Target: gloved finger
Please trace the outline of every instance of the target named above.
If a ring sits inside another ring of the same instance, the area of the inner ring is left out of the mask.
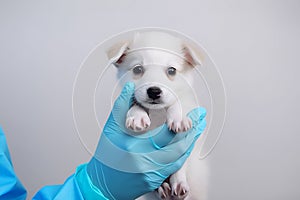
[[[114,104],[113,111],[117,111],[118,112],[123,113],[127,112],[131,105],[133,100],[133,96],[135,87],[133,82],[127,82],[123,88],[120,94],[116,100]]]
[[[199,107],[194,109],[188,113],[188,117],[190,117],[192,121],[193,127],[195,129],[202,132],[204,130],[206,126],[206,122],[205,118],[206,114],[207,113],[205,108],[201,107]]]
[[[112,127],[115,131],[120,130],[122,130],[126,132],[125,123],[127,111],[128,111],[131,105],[133,100],[134,88],[134,83],[130,82],[129,82],[124,85],[124,86],[120,94],[114,103],[111,113],[107,121],[105,126],[104,131],[110,130]],[[110,131],[113,132],[115,132],[114,131]]]
[[[202,107],[197,107],[199,108],[196,108],[192,110],[187,114],[193,122],[196,121],[194,122],[200,121],[205,118],[206,114],[206,109]]]

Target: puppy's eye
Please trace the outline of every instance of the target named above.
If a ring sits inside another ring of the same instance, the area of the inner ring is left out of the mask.
[[[144,69],[142,65],[139,64],[135,66],[134,67],[132,70],[135,75],[140,75],[144,73]]]
[[[167,70],[167,74],[171,76],[177,75],[176,74],[176,68],[172,67],[169,67]]]

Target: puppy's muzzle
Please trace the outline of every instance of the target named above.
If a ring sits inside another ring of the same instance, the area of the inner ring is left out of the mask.
[[[159,99],[161,95],[162,91],[159,87],[151,87],[147,89],[147,93],[149,98],[153,100]]]

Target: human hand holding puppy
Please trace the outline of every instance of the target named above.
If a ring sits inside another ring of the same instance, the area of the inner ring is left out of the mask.
[[[97,149],[94,156],[87,166],[87,172],[93,185],[97,187],[98,193],[102,193],[102,198],[113,199],[132,200],[144,194],[155,190],[159,188],[165,192],[172,192],[172,186],[161,185],[169,176],[181,168],[193,148],[194,143],[198,138],[206,126],[205,117],[206,111],[202,108],[197,108],[191,111],[188,115],[192,121],[192,127],[188,132],[180,134],[176,134],[168,129],[167,125],[165,124],[153,130],[143,134],[142,137],[130,135],[125,126],[126,115],[133,102],[134,83],[126,83],[120,95],[115,102],[114,106],[101,135]]]

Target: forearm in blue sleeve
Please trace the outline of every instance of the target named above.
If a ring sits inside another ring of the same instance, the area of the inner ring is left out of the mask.
[[[3,130],[2,130],[0,126],[0,199],[11,200],[25,200],[27,195],[27,193],[25,189],[17,177],[14,171],[13,165],[11,161],[10,155]]]
[[[59,185],[52,185],[46,186],[39,190],[35,196],[34,195],[33,200],[67,200],[65,199],[72,200],[86,200],[93,199],[104,200],[108,200],[108,199],[104,197],[98,189],[92,184],[86,171],[86,164],[85,164],[78,166],[76,172],[67,179],[63,184]]]

